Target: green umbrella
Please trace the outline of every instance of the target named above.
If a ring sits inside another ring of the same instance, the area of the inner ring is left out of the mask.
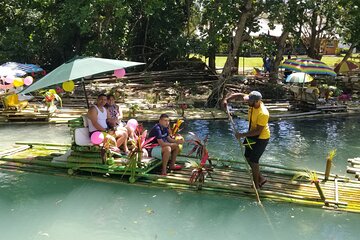
[[[59,84],[71,80],[82,80],[82,83],[84,77],[106,72],[138,65],[144,64],[145,63],[127,61],[121,60],[108,59],[92,57],[77,57],[63,64],[52,71],[45,76],[34,83],[24,90],[22,93],[23,94],[29,93],[33,91],[57,84]],[[87,101],[87,96],[85,91],[85,96]],[[88,100],[87,103],[88,106]]]

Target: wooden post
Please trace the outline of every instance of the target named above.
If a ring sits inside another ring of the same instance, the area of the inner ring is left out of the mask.
[[[321,188],[319,181],[314,181],[314,183],[320,196],[321,200],[325,202],[326,199],[324,194]]]
[[[327,157],[326,168],[325,172],[325,176],[324,180],[327,181],[329,177],[331,168],[332,162],[329,157],[328,159]]]

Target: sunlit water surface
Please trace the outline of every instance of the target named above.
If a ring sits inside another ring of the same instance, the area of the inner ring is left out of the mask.
[[[80,179],[16,172],[0,171],[0,239],[54,239],[58,240],[127,239],[290,239],[359,239],[360,231],[358,222],[360,215],[327,211],[285,203],[274,203],[268,200],[263,201],[265,211],[256,204],[252,198],[242,198],[201,193],[182,192],[164,189],[137,186],[120,183],[106,183]],[[346,175],[347,158],[360,156],[359,129],[360,118],[325,119],[284,121],[271,123],[272,138],[266,152],[260,162],[291,167],[304,167],[324,171],[325,159],[329,150],[336,148],[337,152],[332,173]],[[186,123],[182,133],[192,131],[203,137],[209,135],[210,156],[241,160],[240,151],[227,121],[192,121]],[[32,141],[70,143],[69,131],[65,125],[0,125],[0,150],[7,148],[17,141]],[[247,122],[240,120],[235,122],[241,131],[247,128]],[[151,123],[144,126],[150,127]]]

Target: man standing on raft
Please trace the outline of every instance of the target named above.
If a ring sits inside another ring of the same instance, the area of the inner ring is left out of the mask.
[[[249,110],[248,111],[248,115],[249,127],[247,132],[241,133],[237,132],[235,135],[237,139],[245,138],[245,157],[250,166],[252,170],[253,180],[256,188],[261,188],[265,184],[267,180],[261,175],[259,167],[259,160],[263,153],[269,141],[270,136],[270,132],[268,124],[269,117],[269,113],[263,102],[261,101],[262,97],[261,93],[257,91],[252,91],[249,95],[242,93],[234,93],[227,97],[223,101],[223,106],[227,107],[227,101],[233,99],[241,97],[243,100],[248,101]]]

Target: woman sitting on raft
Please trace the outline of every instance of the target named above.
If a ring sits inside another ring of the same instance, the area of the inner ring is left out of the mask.
[[[115,131],[117,146],[119,149],[122,145],[125,152],[125,153],[129,153],[129,150],[127,145],[128,137],[128,132],[126,128],[122,124],[121,120],[123,116],[122,111],[119,107],[115,102],[115,98],[114,95],[110,94],[108,95],[107,96],[107,103],[105,106],[109,112],[110,118],[107,119],[107,125]]]

